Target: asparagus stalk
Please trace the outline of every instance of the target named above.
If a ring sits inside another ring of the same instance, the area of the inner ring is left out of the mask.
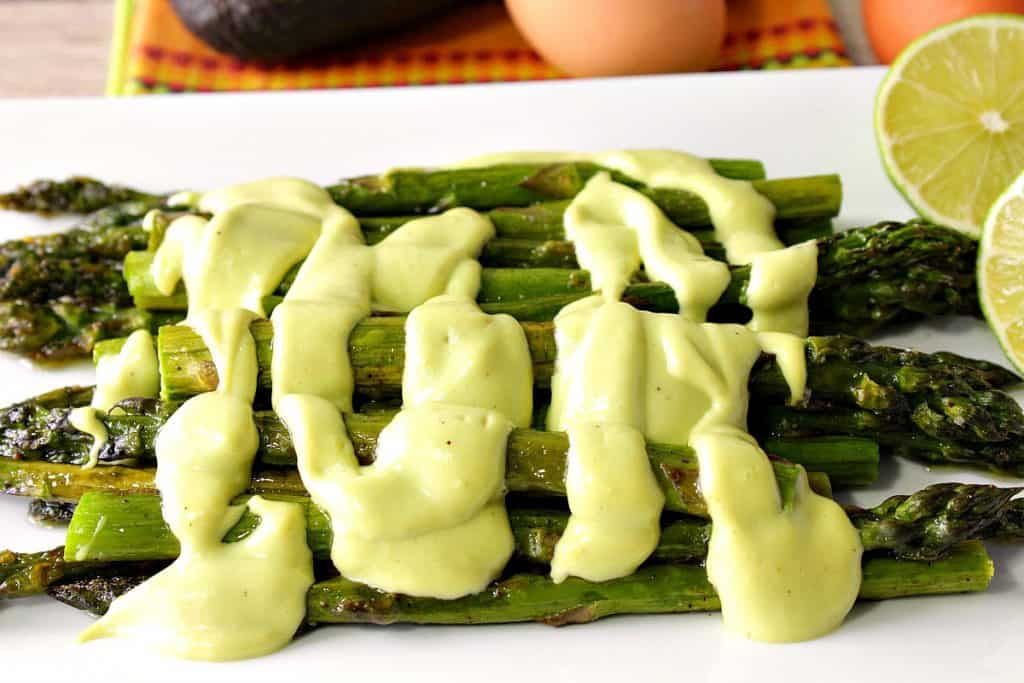
[[[493,224],[498,238],[543,242],[565,240],[564,213],[571,200],[566,199],[537,202],[522,206],[509,205],[481,211]],[[775,229],[782,241],[788,245],[832,234],[832,218],[835,214],[830,204],[824,213],[796,218],[778,218],[775,222]],[[360,216],[359,223],[367,243],[376,244],[405,223],[420,216],[411,214],[398,216]],[[708,223],[696,224],[680,223],[679,227],[689,232],[701,242],[705,252],[715,252],[724,256],[724,250],[715,240],[713,227]],[[820,192],[823,198],[835,195],[841,191],[834,175],[799,179],[806,184],[807,190]],[[766,184],[770,185],[780,181],[768,180]]]
[[[0,458],[0,493],[73,502],[91,491],[123,494],[156,492],[153,469],[113,465],[84,470],[78,465]],[[534,496],[565,497],[565,472],[568,443],[564,433],[517,430],[510,436],[506,457],[506,484],[510,492]],[[689,447],[648,444],[648,452],[654,474],[665,497],[667,510],[704,517],[708,514],[698,483],[698,460]],[[305,495],[306,491],[296,469],[260,466],[255,469],[248,489],[250,493],[292,495]],[[789,497],[802,470],[794,464],[776,459],[772,463],[783,498]],[[831,495],[831,485],[826,475],[811,471],[807,476],[812,489],[824,495]],[[364,462],[372,461],[372,448],[368,456],[364,435],[359,454]],[[354,443],[360,443],[360,434],[353,429]],[[870,454],[870,442],[859,444]]]
[[[31,182],[8,193],[0,194],[0,210],[9,210],[47,214],[68,213],[87,214],[118,203],[139,200],[148,202],[159,201],[160,197],[125,187],[107,184],[84,176],[74,176],[62,181],[44,179]]]
[[[703,568],[696,565],[656,564],[643,567],[629,577],[596,584],[573,578],[556,585],[546,575],[522,572],[502,579],[480,593],[452,601],[410,597],[382,592],[340,577],[314,584],[307,596],[307,619],[310,624],[337,623],[366,623],[473,624],[539,621],[552,625],[582,623],[617,614],[675,613],[717,610],[721,606]],[[883,556],[865,558],[860,595],[861,600],[876,600],[915,596],[985,591],[994,572],[991,560],[981,542],[969,542],[954,548],[946,558],[933,562],[908,561]],[[105,613],[113,599],[135,586],[140,578],[86,578],[53,586],[48,592],[60,601],[96,614]]]
[[[927,316],[947,314],[979,314],[974,278],[975,247],[972,240],[954,231],[914,221],[907,223],[883,223],[819,239],[818,278],[810,298],[811,332],[868,334],[889,324]],[[563,268],[484,268],[478,300],[486,312],[505,313],[524,321],[550,321],[563,306],[591,294],[591,278],[586,271]],[[136,305],[145,309],[185,310],[188,297],[183,287],[166,296],[155,287],[150,271],[152,252],[133,252],[126,258],[125,276]],[[485,262],[532,266],[568,260],[574,254],[570,244],[495,240],[487,246]],[[623,297],[638,308],[662,312],[678,311],[674,293],[666,283],[637,282],[628,288]],[[742,322],[748,314],[743,308],[750,267],[732,267],[732,282],[720,299],[716,319]],[[296,269],[283,280],[276,294],[265,302],[270,309],[287,291]]]
[[[108,184],[83,176],[74,176],[62,181],[46,179],[37,180],[8,193],[0,194],[0,209],[46,213],[89,213],[112,204],[138,198],[154,199],[154,195],[130,188]],[[570,176],[575,166],[588,173],[587,179],[598,169],[592,165],[561,164],[554,168],[547,165],[494,166],[484,169],[435,172],[404,170],[376,177],[382,179],[394,177],[405,189],[391,194],[402,201],[414,196],[422,197],[424,192],[445,192],[443,182],[454,183],[451,187],[460,187],[477,183],[492,183],[491,193],[515,191],[514,186],[522,185],[518,192],[530,192],[527,184],[532,176],[544,171],[548,186]],[[734,159],[709,159],[716,172],[726,177],[744,180],[762,180],[765,176],[763,164],[757,160]],[[367,177],[342,182],[339,188],[349,182],[366,187]],[[480,188],[471,196],[487,197],[486,188]],[[527,200],[520,202],[502,202],[493,206],[520,203],[527,204],[537,200]],[[525,168],[533,168],[535,172],[522,176]],[[334,194],[339,197],[341,192],[335,189]],[[360,195],[367,197],[365,190]],[[354,204],[351,210],[358,211]]]
[[[19,298],[34,301],[47,301],[55,294],[77,300],[105,303],[130,299],[124,289],[113,291],[109,283],[118,281],[124,255],[134,249],[144,249],[149,245],[148,236],[139,223],[147,212],[160,204],[156,199],[138,199],[106,207],[86,217],[68,231],[0,243],[0,298],[5,300]],[[65,266],[66,262],[91,265],[91,271],[85,275]]]
[[[886,551],[902,559],[937,560],[961,542],[1008,534],[1001,523],[1010,507],[1024,507],[1024,501],[1010,502],[1022,489],[983,485],[935,484],[911,495],[893,496],[872,509],[851,508],[847,511],[867,552]],[[147,495],[123,496],[105,493],[89,493],[81,498],[67,533],[65,560],[114,562],[173,559],[181,551],[178,542],[162,518],[159,496]],[[511,508],[508,512],[519,558],[540,564],[550,564],[555,547],[568,522],[568,511]],[[653,559],[679,562],[704,560],[711,531],[710,521],[689,517],[665,522]],[[304,498],[279,497],[305,506],[308,545],[316,558],[329,559],[333,534],[329,518],[320,508]],[[246,537],[258,526],[259,518],[247,511],[223,539],[229,543]]]
[[[67,182],[39,181],[23,191],[1,196],[3,207],[45,210],[92,209],[110,202],[129,199],[100,209],[68,237],[57,235],[35,240],[19,240],[0,247],[0,283],[0,349],[14,351],[41,360],[70,358],[88,353],[95,341],[151,326],[137,311],[128,311],[129,296],[121,280],[120,260],[131,250],[154,246],[138,222],[149,209],[163,204],[165,198],[76,180]],[[783,203],[790,198],[801,206],[792,210],[801,217],[779,223],[783,236],[797,240],[831,231],[830,223],[806,207],[817,194],[828,215],[835,215],[840,197],[837,179],[782,181],[775,194]],[[564,242],[525,242],[513,239],[489,246],[483,260],[498,265],[542,265],[562,267],[572,265],[574,257]],[[762,177],[763,170],[757,162],[738,161],[717,164],[721,172],[743,178]],[[514,238],[516,226],[524,229],[529,221],[506,219],[502,222]],[[162,315],[163,321],[179,321],[179,315]],[[380,234],[380,226],[367,226],[371,233]],[[706,211],[695,214],[706,224]],[[701,237],[711,239],[706,230]],[[183,307],[183,298],[175,306]]]
[[[467,168],[439,170],[401,169],[382,175],[348,179],[327,188],[335,202],[359,216],[433,212],[456,206],[465,206],[480,210],[509,206],[523,206],[549,200],[568,199],[576,195],[593,175],[605,169],[590,163],[564,163],[560,164],[511,164],[472,169]],[[753,187],[775,204],[778,218],[837,215],[841,197],[841,187],[837,175],[785,180],[752,180]],[[674,223],[681,225],[710,225],[707,205],[699,196],[683,190],[648,187],[617,172],[611,172],[614,179],[636,188],[654,201]],[[720,174],[737,175],[714,160],[712,164]]]
[[[762,406],[751,413],[751,431],[763,439],[776,437],[796,440],[823,434],[868,435],[879,443],[886,454],[909,458],[932,464],[961,464],[985,467],[996,472],[1024,476],[1024,446],[1020,437],[1020,422],[1006,413],[998,416],[988,414],[983,402],[993,400],[993,392],[980,392],[974,398],[948,401],[943,407],[945,415],[932,411],[929,405],[919,406],[909,413],[902,415],[882,414],[866,410],[835,411],[813,404],[804,409],[791,409],[781,406]],[[1005,403],[1007,408],[1015,412],[1018,407],[1013,399],[1003,394],[995,394],[994,403]],[[943,434],[949,431],[966,432],[969,436],[962,441]],[[971,422],[971,415],[981,413],[977,424]],[[984,439],[974,438],[971,434],[984,435]]]
[[[573,578],[556,585],[548,577],[537,574],[519,574],[498,582],[483,592],[452,601],[417,598],[384,593],[340,577],[314,585],[309,592],[306,617],[312,623],[372,623],[471,624],[540,621],[553,625],[584,623],[615,614],[636,613],[672,613],[717,610],[721,606],[702,566],[670,565],[643,566],[631,576],[597,584]],[[967,543],[944,559],[933,563],[922,563],[883,557],[867,558],[864,563],[860,599],[885,599],[917,595],[984,591],[993,574],[991,562],[981,543]]]
[[[74,428],[67,419],[71,408],[88,404],[90,393],[87,389],[59,390],[0,411],[0,459],[79,465],[87,461],[92,438]],[[877,478],[879,455],[874,441],[858,438],[817,437],[805,439],[773,439],[765,444],[768,451],[831,479],[834,485],[845,487],[869,484]],[[98,457],[105,464],[145,464],[154,462],[154,443],[157,431],[176,409],[177,403],[140,399],[122,402],[111,414],[98,417],[107,429],[108,439]],[[521,491],[547,492],[563,474],[567,443],[564,433],[522,430],[513,433],[509,443],[509,474]],[[261,438],[256,460],[269,467],[294,467],[296,459],[289,432],[272,411],[255,411],[254,419]],[[372,461],[378,435],[393,416],[392,410],[346,415],[346,425],[358,456],[364,463]],[[651,444],[651,459],[669,468],[679,478],[693,459],[687,450],[668,445]],[[544,475],[538,480],[536,472]]]
[[[950,353],[937,356],[884,347],[874,347],[846,337],[814,338],[807,339],[808,390],[812,401],[802,408],[785,409],[789,389],[773,360],[765,356],[755,367],[751,376],[751,422],[756,436],[797,437],[809,434],[872,437],[872,432],[859,424],[857,416],[861,411],[889,425],[888,431],[905,440],[932,439],[949,447],[930,451],[931,458],[956,462],[971,462],[1019,474],[1024,473],[1024,414],[1015,400],[991,387],[1008,384],[1017,377],[991,364],[963,359]],[[404,359],[404,331],[402,318],[382,317],[363,320],[349,337],[349,351],[357,391],[372,397],[393,397],[399,395]],[[216,370],[201,338],[185,326],[162,327],[158,340],[164,397],[178,401],[217,387]],[[534,363],[535,384],[542,388],[548,386],[556,352],[550,323],[522,323]],[[258,320],[251,328],[257,347],[260,388],[271,389],[272,325]]]
[[[166,198],[99,183],[90,179],[74,178],[63,182],[42,180],[0,197],[0,207],[54,213],[69,210],[94,212],[70,232],[12,241],[0,246],[0,269],[10,271],[0,285],[0,299],[22,297],[42,301],[44,293],[38,286],[67,286],[68,278],[60,269],[61,262],[79,259],[100,258],[120,260],[131,250],[157,246],[141,227],[141,219],[150,209],[163,206]],[[544,249],[543,242],[565,239],[560,217],[566,203],[562,202],[549,210],[551,216],[545,224],[537,223],[543,207],[526,208],[523,216],[508,215],[520,210],[514,208],[494,213],[500,236],[513,238],[507,249],[494,249],[496,261],[508,261],[517,265],[529,264],[560,263],[557,253],[560,247],[556,244]],[[792,232],[796,241],[832,232],[829,218],[814,217],[810,219],[797,219],[792,226],[782,223],[779,228],[783,234]],[[414,216],[394,219],[365,219],[363,227],[370,241],[375,242]],[[737,161],[720,164],[723,170],[739,177],[763,178],[763,170],[758,162]],[[835,193],[834,180],[820,184],[819,190],[828,197]],[[713,236],[706,230],[698,233],[701,239],[711,241]],[[46,279],[34,273],[39,270],[52,271]],[[529,247],[521,242],[526,237]],[[815,185],[812,178],[807,184]],[[17,282],[8,282],[13,277]]]
[[[953,313],[978,315],[973,269],[974,243],[957,233],[915,222],[906,224],[887,224],[846,232],[822,242],[819,261],[819,281],[811,296],[812,332],[829,334],[851,332],[867,335],[888,325],[926,316]],[[23,301],[0,302],[0,347],[42,358],[66,358],[87,353],[96,341],[180,320],[187,301],[183,290],[167,298],[153,288],[145,262],[150,256],[144,251],[131,256],[126,273],[139,306],[162,309],[159,313],[61,300],[41,306]],[[590,293],[590,278],[585,272],[558,268],[536,269],[485,269],[481,297],[485,310],[494,313],[507,313],[522,320],[550,320],[564,306]],[[659,311],[675,311],[674,293],[663,283],[636,283],[626,291],[626,300],[639,307]],[[736,319],[744,313],[734,305],[742,303],[749,270],[740,267],[733,272],[734,280],[722,299],[724,319]]]
[[[80,610],[90,612],[98,616],[105,614],[113,600],[134,588],[149,578],[152,574],[142,574],[140,575],[120,575],[111,577],[95,576],[88,576],[54,584],[47,588],[46,592],[58,601]]]
[[[72,581],[83,578],[120,577],[127,575],[150,575],[164,563],[159,561],[149,561],[112,564],[92,561],[65,562],[63,546],[51,550],[33,553],[18,553],[0,550],[0,600],[24,597],[41,593],[51,586],[63,581]]]
[[[971,241],[952,231],[913,222],[906,224],[887,224],[846,232],[822,242],[819,263],[819,281],[810,299],[812,333],[821,334],[853,333],[866,336],[890,325],[934,315],[953,314],[979,315],[973,268],[975,248]],[[96,341],[154,325],[142,312],[62,301],[41,307],[17,301],[0,303],[0,347],[44,359],[72,357],[88,352]],[[486,311],[507,314],[522,320],[550,320],[563,306],[591,293],[587,272],[560,268],[509,269],[485,268],[480,298]],[[149,255],[140,251],[129,259],[127,276],[138,306],[162,310],[153,317],[168,323],[179,321],[187,304],[183,290],[167,298],[153,287],[145,263]],[[640,282],[628,288],[625,299],[640,308],[670,312],[676,310],[675,296],[665,284]],[[744,315],[741,305],[750,270],[741,267],[733,271],[733,282],[724,295],[719,318],[738,320]],[[541,261],[560,251],[530,246],[527,252]],[[271,308],[276,299],[266,302]]]
[[[566,242],[562,216],[569,202],[561,201],[520,208],[507,206],[488,212],[496,228],[497,239],[487,246],[481,255],[481,262],[486,266],[542,267],[546,266],[567,267],[575,264],[575,255],[571,243]],[[784,239],[791,233],[794,240],[787,243],[831,234],[830,218],[838,213],[841,191],[836,175],[764,181],[756,187],[775,203],[781,220],[780,233]],[[143,254],[130,254],[127,261],[129,286],[138,306],[166,309],[183,308],[186,302],[183,292],[171,297],[163,296],[147,277],[151,257]],[[369,243],[377,242],[415,216],[379,219],[365,218],[360,222]],[[710,225],[703,201],[686,193],[703,207],[703,214],[695,214],[696,222],[677,220],[677,224],[689,230],[703,226],[706,230],[697,230],[698,237],[713,250],[721,252],[720,246],[713,242],[713,235],[705,228]],[[294,276],[295,270],[285,280],[285,290]],[[490,300],[484,293],[482,301]]]
[[[105,493],[87,493],[79,502],[69,528],[63,559],[68,564],[83,562],[103,563],[148,560],[168,560],[177,557],[180,551],[178,541],[163,520],[159,497],[155,495],[121,495]],[[511,508],[509,518],[515,540],[516,558],[540,564],[550,564],[554,547],[569,521],[566,511]],[[662,537],[653,558],[676,561],[700,561],[706,556],[710,527],[707,521],[694,518],[684,518],[666,523],[662,530]],[[329,560],[333,533],[328,515],[306,498],[274,495],[274,499],[302,504],[306,514],[307,543],[316,558]],[[234,542],[249,536],[259,523],[259,518],[246,511],[241,519],[224,537],[224,542]]]
[[[130,295],[123,281],[122,262],[124,254],[133,249],[145,248],[148,239],[137,223],[147,211],[159,204],[159,198],[146,196],[111,205],[90,215],[70,231],[0,244],[0,348],[30,355],[38,359],[58,359],[79,356],[90,349],[96,339],[129,333],[143,327],[153,328],[178,317],[132,309]]]
[[[38,498],[30,500],[28,511],[29,521],[42,526],[65,526],[71,521],[76,505],[71,502],[48,500],[44,498]]]
[[[16,240],[0,246],[0,347],[45,360],[73,357],[90,352],[92,342],[140,329],[152,329],[147,314],[130,309],[134,300],[140,308],[161,310],[155,316],[162,322],[177,322],[182,316],[171,312],[186,309],[184,290],[168,297],[155,290],[147,272],[152,254],[144,251],[150,239],[137,222],[155,204],[138,200],[103,209],[88,220],[89,226],[36,239]],[[575,253],[571,243],[555,240],[540,241],[510,238],[494,240],[486,246],[480,260],[486,265],[501,267],[524,267],[575,268]],[[831,231],[830,222],[797,221],[789,232],[794,240]],[[135,291],[134,299],[126,282],[123,261],[127,255],[127,276]],[[566,280],[562,273],[555,273],[554,284],[566,287]],[[568,284],[582,282],[581,278],[569,273]],[[285,290],[295,276],[293,271],[282,285]],[[709,245],[714,254],[717,245]]]
[[[179,322],[183,316],[177,312],[150,311],[132,307],[120,307],[115,304],[92,305],[58,300],[46,303],[36,303],[22,300],[0,301],[0,350],[15,352],[39,361],[61,361],[87,356],[99,340],[123,337],[136,330],[147,329],[154,333],[162,326]]]
[[[809,391],[813,394],[876,410],[905,406],[905,394],[948,393],[955,396],[1006,385],[1018,381],[1015,375],[993,364],[967,359],[953,354],[933,355],[882,346],[873,346],[849,337],[810,337],[806,343]],[[357,391],[373,397],[399,396],[404,363],[405,319],[397,316],[367,318],[355,326],[349,337],[348,348]],[[162,374],[162,394],[166,399],[177,400],[217,388],[216,368],[202,338],[185,325],[161,327],[158,337],[158,352]],[[535,385],[546,388],[550,381],[556,354],[553,325],[549,323],[525,322],[521,324],[532,356]],[[750,385],[754,398],[788,396],[789,391],[783,375],[771,357],[765,355],[752,372]],[[259,368],[258,387],[270,390],[273,328],[269,320],[254,321],[250,329],[256,343]],[[1010,411],[1009,405],[999,407]]]

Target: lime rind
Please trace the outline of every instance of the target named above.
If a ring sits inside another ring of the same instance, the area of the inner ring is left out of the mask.
[[[944,214],[934,209],[929,201],[923,197],[916,186],[904,178],[894,157],[890,137],[886,134],[884,125],[885,105],[894,85],[901,82],[901,77],[908,63],[928,45],[945,40],[948,36],[968,29],[982,27],[1003,28],[1010,26],[1024,31],[1024,16],[1011,14],[985,14],[968,18],[938,27],[920,37],[903,50],[888,70],[876,94],[873,119],[876,141],[886,174],[899,192],[917,213],[928,221],[956,229],[975,238],[980,236],[980,227],[973,222]]]

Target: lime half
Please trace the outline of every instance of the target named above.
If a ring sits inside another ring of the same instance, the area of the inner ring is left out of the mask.
[[[894,62],[878,91],[875,107],[875,130],[885,169],[900,192],[922,217],[978,237],[990,206],[1024,167],[1024,15],[981,15],[943,26],[914,41]]]
[[[1023,172],[995,202],[985,222],[979,247],[977,275],[979,299],[988,324],[997,337],[1005,353],[1018,370],[1024,372],[1024,174]]]

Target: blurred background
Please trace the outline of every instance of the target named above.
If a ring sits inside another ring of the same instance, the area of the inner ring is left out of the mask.
[[[954,19],[982,12],[1024,12],[1024,0],[505,0],[13,0],[0,0],[0,97],[82,95],[136,95],[149,93],[427,85],[718,70],[836,67],[888,62],[915,36]]]

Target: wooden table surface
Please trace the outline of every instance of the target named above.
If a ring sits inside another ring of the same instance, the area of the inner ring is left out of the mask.
[[[102,95],[104,91],[113,18],[114,0],[0,0],[0,97]]]

